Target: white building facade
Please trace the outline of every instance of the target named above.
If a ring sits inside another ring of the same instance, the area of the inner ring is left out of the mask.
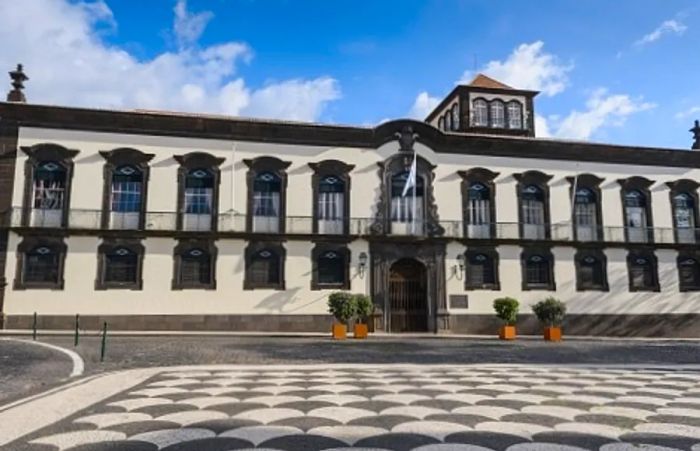
[[[700,337],[700,261],[698,223],[699,152],[535,139],[532,92],[515,90],[484,77],[455,90],[424,122],[399,120],[368,128],[279,122],[171,113],[96,110],[33,105],[14,99],[0,105],[0,208],[3,212],[0,251],[4,282],[0,305],[4,328],[30,328],[35,311],[42,328],[71,328],[77,313],[84,327],[96,327],[106,320],[114,330],[328,331],[332,321],[325,306],[329,293],[340,290],[369,294],[375,305],[373,329],[391,332],[494,333],[497,325],[492,308],[493,299],[509,295],[522,303],[521,332],[539,331],[529,307],[550,295],[563,300],[569,309],[564,329],[569,334]],[[415,187],[403,192],[415,153],[417,172]]]

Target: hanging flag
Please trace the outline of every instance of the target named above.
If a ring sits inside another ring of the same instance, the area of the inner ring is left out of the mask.
[[[416,154],[414,150],[413,160],[410,171],[405,185],[402,193],[402,197],[405,197],[411,188],[414,188],[416,183]]]

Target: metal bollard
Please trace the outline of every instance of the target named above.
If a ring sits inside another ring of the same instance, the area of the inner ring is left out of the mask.
[[[103,362],[105,357],[106,346],[107,330],[107,322],[103,322],[103,331],[101,343],[101,347],[100,362]]]
[[[33,317],[32,336],[34,341],[36,341],[37,337],[37,314],[38,313],[34,312]]]
[[[74,346],[77,347],[79,343],[79,314],[76,314],[75,321],[75,329],[74,342]]]

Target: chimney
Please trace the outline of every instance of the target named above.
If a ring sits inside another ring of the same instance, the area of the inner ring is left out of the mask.
[[[694,142],[691,148],[695,150],[700,150],[700,121],[696,120],[694,122],[694,127],[689,130],[693,134],[694,138]]]
[[[22,64],[18,64],[16,70],[8,72],[12,81],[12,85],[13,89],[8,93],[7,98],[7,102],[13,102],[26,103],[26,98],[23,92],[24,86],[24,82],[29,79],[24,73]]]

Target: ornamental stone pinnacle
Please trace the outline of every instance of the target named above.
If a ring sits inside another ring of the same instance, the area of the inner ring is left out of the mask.
[[[23,67],[22,64],[18,64],[16,70],[8,72],[12,81],[12,85],[13,89],[8,93],[7,98],[7,102],[15,102],[26,103],[26,98],[23,92],[24,86],[24,81],[30,80],[23,71]]]
[[[696,120],[694,122],[694,127],[689,130],[693,134],[694,138],[694,142],[691,149],[700,150],[700,121]]]

